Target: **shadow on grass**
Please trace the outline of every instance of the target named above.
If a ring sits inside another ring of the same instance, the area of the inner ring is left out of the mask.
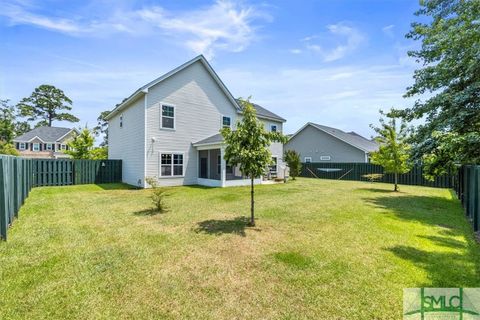
[[[473,252],[479,248],[471,248],[449,252],[442,251],[438,252],[425,251],[420,249],[408,246],[396,246],[386,249],[402,259],[410,261],[416,266],[424,269],[430,282],[422,283],[416,283],[415,286],[422,287],[478,287],[480,275],[480,258],[478,252]]]
[[[104,190],[129,190],[138,189],[135,187],[127,184],[121,183],[100,183],[102,184],[97,184],[95,185]]]
[[[467,248],[465,243],[450,237],[434,236],[425,236],[421,235],[423,236],[417,236],[417,237],[425,239],[432,241],[435,245],[440,246],[456,249],[463,249]]]
[[[370,188],[359,188],[355,190],[360,191],[362,191],[374,193],[395,194],[401,194],[401,191],[395,192],[392,186],[392,189],[388,189],[376,188],[372,187]]]
[[[153,208],[148,208],[150,209],[145,209],[134,212],[133,215],[138,216],[152,216],[162,214],[159,211]]]
[[[200,233],[204,233],[216,235],[229,234],[235,234],[244,237],[246,236],[245,230],[249,224],[249,219],[245,217],[237,217],[233,219],[219,220],[208,220],[202,221],[198,223],[195,232]]]

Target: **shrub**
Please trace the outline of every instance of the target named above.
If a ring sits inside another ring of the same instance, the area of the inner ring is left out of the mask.
[[[144,180],[152,187],[152,192],[151,197],[153,205],[154,203],[155,210],[159,213],[163,213],[168,211],[168,208],[165,203],[165,199],[168,194],[167,189],[159,186],[156,178],[152,177],[148,177]]]
[[[293,150],[286,150],[284,156],[285,161],[287,164],[289,168],[289,174],[293,181],[300,173],[301,167],[300,154]]]

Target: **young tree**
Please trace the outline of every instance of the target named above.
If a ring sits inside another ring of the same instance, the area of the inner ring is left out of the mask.
[[[267,166],[272,163],[272,158],[269,147],[272,142],[286,142],[286,137],[277,132],[267,132],[261,122],[257,119],[255,110],[252,104],[247,100],[240,99],[239,102],[243,110],[243,119],[237,123],[237,128],[234,132],[228,128],[223,128],[221,132],[224,138],[226,145],[225,154],[224,158],[228,164],[234,166],[238,165],[242,173],[250,178],[251,182],[251,214],[250,225],[255,226],[254,209],[254,179],[263,175],[266,171]]]
[[[97,119],[97,127],[96,125],[93,129],[95,135],[103,135],[103,140],[100,144],[100,146],[108,146],[108,121],[106,120],[106,116],[111,112],[108,110],[101,112],[98,118]]]
[[[294,150],[286,150],[284,154],[284,158],[289,168],[289,174],[293,181],[300,173],[301,169],[301,165],[300,154]]]
[[[0,141],[3,141],[4,143],[11,144],[13,139],[15,136],[15,110],[13,106],[9,105],[9,100],[0,100]]]
[[[406,141],[408,137],[407,127],[406,123],[402,120],[399,129],[397,126],[395,115],[393,111],[387,114],[380,110],[381,117],[379,121],[380,125],[379,127],[371,126],[378,135],[375,140],[379,145],[379,150],[375,152],[371,153],[371,162],[380,165],[384,167],[385,172],[394,174],[394,191],[398,191],[398,175],[410,171],[409,156],[410,147]],[[389,120],[385,121],[382,116],[386,116]]]
[[[412,23],[411,30],[405,37],[422,42],[421,48],[407,53],[418,61],[422,67],[414,72],[414,84],[406,90],[406,97],[428,97],[424,99],[418,99],[414,106],[399,113],[405,120],[424,119],[424,124],[417,127],[412,139],[413,158],[429,163],[425,168],[428,174],[435,175],[444,173],[458,164],[480,162],[480,82],[480,65],[479,61],[480,51],[480,1],[456,0],[443,1],[435,0],[422,0],[420,9],[415,13],[424,21]]]
[[[36,126],[52,126],[53,120],[62,121],[77,122],[80,120],[71,114],[63,111],[65,110],[70,111],[72,102],[64,93],[63,91],[51,85],[42,85],[34,89],[36,90],[28,97],[21,100],[17,106],[19,108],[21,117],[27,117],[28,121],[34,121],[40,119],[42,120]]]
[[[90,154],[90,158],[94,160],[101,160],[108,159],[108,148],[105,146],[101,147],[98,147],[91,149]]]
[[[86,128],[84,128],[79,135],[75,136],[72,140],[68,142],[69,150],[66,150],[65,153],[72,156],[75,159],[91,159],[92,157],[91,151],[93,147],[94,143],[94,138],[91,132]]]

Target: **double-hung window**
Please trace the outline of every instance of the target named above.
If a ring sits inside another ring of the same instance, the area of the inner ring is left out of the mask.
[[[312,158],[310,157],[304,157],[304,162],[307,163],[311,163],[312,162]]]
[[[161,156],[161,177],[176,176],[183,176],[183,154],[169,153],[162,153]]]
[[[277,125],[271,125],[270,128],[271,130],[269,131],[273,132],[277,132]]]
[[[161,108],[161,126],[162,128],[173,129],[175,128],[175,108],[172,106],[166,105],[162,105]]]
[[[38,143],[33,143],[33,151],[40,151],[40,144]]]
[[[51,151],[52,149],[52,144],[51,143],[47,143],[46,146],[46,150]]]
[[[231,118],[227,116],[223,116],[222,119],[222,127],[229,127],[230,129],[231,125]]]
[[[21,143],[23,142],[19,143],[19,149],[21,150],[25,150],[26,148],[26,147],[25,143]]]

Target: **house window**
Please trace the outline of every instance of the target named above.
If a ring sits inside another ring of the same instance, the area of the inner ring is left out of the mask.
[[[119,125],[121,129],[123,126],[123,114],[121,114],[119,120]]]
[[[217,158],[217,174],[219,174],[220,176],[221,172],[221,155],[218,155]]]
[[[161,154],[161,176],[183,176],[183,154]]]
[[[52,145],[53,144],[49,143],[47,144],[46,145],[46,150],[51,151],[52,149]]]
[[[327,161],[331,160],[331,157],[329,156],[320,156],[320,160],[323,161]]]
[[[61,144],[60,147],[61,150],[66,150],[67,149],[65,144]]]
[[[277,125],[272,125],[270,126],[271,132],[277,132]]]
[[[173,106],[163,105],[162,106],[162,110],[161,127],[164,128],[170,129],[174,129],[175,125],[175,116],[174,118],[175,111]]]
[[[270,174],[276,174],[277,172],[277,157],[272,157],[272,163],[269,167],[269,170]]]
[[[25,143],[19,143],[19,149],[21,150],[25,150],[26,148],[26,147]]]
[[[222,119],[222,127],[231,127],[231,118],[227,116],[223,116]]]
[[[38,143],[33,143],[33,151],[40,151],[40,144]]]
[[[310,157],[305,157],[304,160],[305,163],[311,163],[312,162],[312,158]]]

